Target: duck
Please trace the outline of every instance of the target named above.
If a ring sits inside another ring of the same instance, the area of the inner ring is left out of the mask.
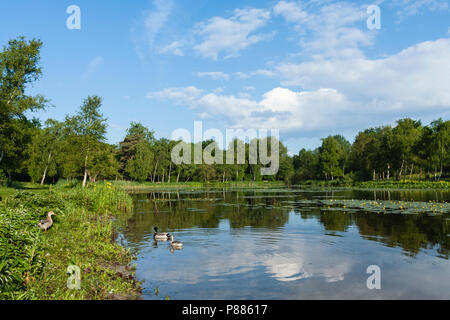
[[[50,228],[52,227],[53,223],[52,216],[55,215],[57,215],[52,211],[51,210],[48,214],[48,218],[40,221],[41,222],[37,225],[43,230],[46,231]]]
[[[159,232],[157,227],[154,227],[154,231],[153,236],[155,240],[166,241],[172,237],[174,236],[169,233],[165,233]]]
[[[172,235],[171,234],[169,238],[171,249],[181,250],[183,247],[183,243],[179,241],[174,241],[174,236]]]

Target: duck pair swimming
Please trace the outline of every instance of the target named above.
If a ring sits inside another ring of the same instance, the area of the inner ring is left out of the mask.
[[[165,233],[159,232],[157,227],[154,227],[154,231],[153,236],[155,240],[164,241],[170,241],[170,244],[172,248],[178,249],[182,249],[183,245],[182,242],[178,241],[174,241],[174,237],[173,235],[169,233]]]

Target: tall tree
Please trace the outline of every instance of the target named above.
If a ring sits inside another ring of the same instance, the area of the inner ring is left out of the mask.
[[[117,152],[117,158],[119,162],[120,167],[119,169],[122,174],[127,174],[127,167],[130,160],[134,159],[136,152],[136,147],[143,142],[147,142],[147,144],[151,146],[152,150],[156,141],[154,137],[154,133],[140,123],[136,122],[132,122],[127,130],[127,134],[124,140],[120,143],[119,148]],[[152,159],[148,159],[149,163],[153,166],[152,160],[154,159],[152,155]],[[153,155],[153,149],[152,152]]]
[[[141,182],[147,180],[151,172],[154,155],[152,151],[150,143],[146,141],[142,141],[134,146],[135,150],[134,154],[131,159],[127,162],[126,171],[131,178]]]
[[[339,153],[339,165],[341,169],[342,167],[342,174],[344,177],[345,173],[346,167],[348,165],[349,157],[350,150],[351,146],[350,142],[346,140],[344,136],[340,135],[336,135],[332,138],[334,138],[338,144],[340,150]]]
[[[56,160],[61,147],[61,142],[63,134],[63,123],[57,121],[49,118],[46,122],[46,128],[39,130],[33,138],[30,148],[30,158],[28,162],[28,172],[33,181],[40,179],[40,184],[44,185],[47,175],[51,177],[57,175],[57,164]]]
[[[392,149],[391,145],[393,140],[391,127],[388,126],[384,127],[367,129],[359,133],[358,134],[350,150],[349,162],[353,171],[357,174],[359,178],[365,180],[371,178],[374,180],[379,176],[389,179],[390,177],[390,172],[392,163],[396,164],[396,158],[392,159]]]
[[[314,151],[303,149],[298,154],[293,157],[293,162],[295,173],[293,178],[293,182],[296,183],[306,180],[317,179],[322,174],[319,174],[319,149],[312,150]]]
[[[118,163],[113,153],[113,146],[109,145],[105,143],[99,142],[97,147],[93,149],[89,158],[88,165],[87,164],[88,170],[87,170],[90,181],[95,183],[99,178],[106,179],[110,179],[116,176],[118,172]]]
[[[280,141],[279,142],[279,168],[278,172],[276,176],[277,180],[286,181],[286,182],[290,180],[294,173],[293,159],[288,155],[288,150],[286,146]],[[270,139],[274,139],[273,137]]]
[[[408,166],[410,166],[412,172],[413,167],[416,160],[414,151],[422,136],[422,127],[421,122],[408,118],[397,121],[397,126],[393,130],[392,142],[393,148],[393,154],[397,160],[394,163],[398,171],[398,179],[402,176],[406,176]]]
[[[450,148],[450,121],[443,121],[441,118],[431,123],[431,128],[433,136],[432,149],[434,152],[436,158],[439,159],[439,174],[438,178],[440,179],[443,173],[444,165],[449,162]]]
[[[66,117],[66,124],[70,129],[74,138],[78,143],[80,149],[80,153],[79,157],[83,158],[82,166],[83,172],[83,187],[86,186],[88,175],[89,155],[97,148],[101,147],[101,143],[105,141],[106,127],[106,120],[100,112],[100,108],[102,104],[102,99],[97,96],[90,96],[85,99],[83,104],[77,115],[72,117]]]
[[[0,164],[11,179],[11,171],[19,167],[24,158],[22,152],[26,149],[24,143],[29,140],[29,132],[27,129],[33,126],[35,122],[29,121],[26,117],[26,112],[44,108],[47,106],[48,102],[42,95],[31,96],[26,94],[26,90],[29,85],[35,82],[41,77],[42,71],[39,65],[40,59],[40,50],[42,46],[42,42],[34,39],[30,41],[26,41],[23,36],[9,41],[7,45],[0,54]]]
[[[330,136],[322,140],[322,145],[319,150],[320,154],[319,155],[321,169],[323,174],[327,180],[329,179],[334,180],[335,177],[343,176],[342,168],[340,166],[340,162],[342,159],[342,150],[338,141],[334,137]]]

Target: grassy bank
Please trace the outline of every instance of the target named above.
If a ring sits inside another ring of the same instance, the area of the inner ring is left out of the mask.
[[[396,180],[374,181],[353,181],[350,179],[337,179],[332,181],[315,180],[311,180],[298,182],[294,185],[300,187],[304,186],[321,187],[341,187],[350,188],[373,189],[412,189],[435,190],[450,190],[450,181],[432,181],[410,180]]]
[[[417,189],[440,190],[450,190],[450,181],[431,181],[409,180],[391,180],[389,181],[371,181],[354,183],[356,187],[371,189]]]
[[[5,198],[12,195],[18,190],[37,192],[45,191],[49,189],[48,185],[41,186],[41,185],[29,182],[12,182],[10,186],[6,186],[6,182],[2,181],[0,181],[0,197]]]
[[[134,280],[130,266],[133,259],[131,252],[116,244],[114,240],[113,219],[130,212],[132,208],[132,201],[128,194],[120,188],[116,187],[109,183],[101,183],[88,188],[61,186],[40,192],[18,191],[4,199],[0,205],[0,299],[134,299],[139,297],[139,286]],[[81,269],[81,290],[71,290],[66,287],[69,276],[66,271],[71,264]],[[35,225],[51,210],[56,213],[54,227],[44,233]]]

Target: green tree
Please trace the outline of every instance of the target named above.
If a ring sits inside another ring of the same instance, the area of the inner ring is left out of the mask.
[[[334,137],[330,136],[322,140],[322,145],[319,150],[319,156],[320,166],[323,174],[327,180],[331,179],[332,181],[336,177],[342,176],[343,174],[342,168],[340,166],[340,162],[343,156],[341,148],[338,141]]]
[[[154,155],[152,151],[150,143],[147,141],[142,141],[135,145],[135,153],[133,157],[127,162],[126,171],[131,178],[138,181],[144,181],[148,179],[151,173]]]
[[[93,148],[90,154],[88,163],[87,168],[87,173],[89,177],[90,182],[94,183],[99,179],[111,179],[117,175],[119,166],[113,152],[114,146],[105,143],[99,142],[95,148]]]
[[[233,170],[234,174],[233,175],[234,181],[241,181],[244,179],[246,168],[248,164],[248,159],[246,156],[246,146],[245,142],[239,139],[235,138],[229,143],[228,150],[232,149],[234,151],[232,155],[233,161],[231,166]],[[241,155],[237,150],[242,150],[244,151]]]
[[[34,135],[32,143],[30,145],[30,157],[28,163],[28,172],[33,182],[40,180],[40,184],[43,185],[47,176],[52,177],[57,174],[57,158],[61,148],[61,142],[63,135],[63,123],[57,121],[49,118],[46,122],[46,127],[43,129],[38,131],[36,135]]]
[[[102,104],[102,99],[97,96],[89,96],[84,102],[80,110],[76,116],[70,117],[66,117],[66,125],[71,133],[71,139],[78,145],[79,151],[75,156],[79,161],[82,157],[83,182],[82,184],[84,188],[87,182],[89,167],[89,157],[96,149],[101,147],[101,143],[105,140],[106,128],[106,120],[100,112],[100,108]]]
[[[288,150],[286,146],[280,141],[279,142],[279,168],[278,172],[276,176],[277,180],[286,181],[284,182],[290,181],[294,173],[293,159],[288,155]],[[272,139],[274,139],[273,136]]]
[[[156,141],[153,147],[154,153],[154,160],[155,164],[153,170],[152,181],[155,182],[157,177],[159,181],[164,182],[169,180],[169,175],[170,177],[172,169],[171,150],[172,145],[169,139],[162,138],[162,139]]]
[[[349,157],[351,145],[350,142],[347,141],[344,136],[340,135],[335,135],[333,138],[336,140],[339,146],[340,151],[339,152],[339,165],[341,169],[342,167],[342,173],[343,177],[345,175],[345,171],[349,161]]]
[[[392,154],[395,160],[394,163],[395,167],[398,171],[397,177],[406,176],[407,170],[409,164],[411,175],[414,168],[414,164],[417,160],[414,152],[416,149],[417,145],[420,141],[422,136],[422,127],[421,122],[408,118],[397,121],[397,126],[393,129],[392,142],[393,149]]]
[[[351,148],[349,160],[350,167],[357,175],[359,179],[366,180],[371,178],[376,181],[377,178],[385,179],[389,179],[392,167],[392,165],[398,163],[398,162],[394,155],[395,153],[392,146],[394,142],[392,130],[391,126],[386,126],[382,127],[365,129],[363,132],[359,132]]]
[[[42,71],[39,66],[40,60],[40,50],[42,46],[42,42],[34,39],[30,41],[26,41],[22,36],[18,38],[10,41],[0,54],[0,165],[7,173],[10,180],[12,171],[20,168],[25,157],[26,144],[30,142],[30,128],[36,127],[36,121],[29,121],[26,116],[26,112],[33,111],[45,108],[49,102],[41,95],[30,96],[25,93],[27,87],[31,84],[37,81],[41,77]]]
[[[293,156],[293,164],[295,172],[293,179],[293,182],[296,183],[307,180],[316,179],[319,177],[319,150],[317,149],[313,151],[307,150],[303,148],[298,155]]]
[[[443,173],[444,167],[449,164],[450,152],[450,121],[443,121],[441,118],[431,123],[432,137],[433,137],[431,145],[432,153],[435,159],[438,159],[439,172],[438,179],[440,179]]]
[[[134,158],[136,153],[136,148],[140,143],[145,142],[153,148],[155,144],[154,132],[145,127],[140,123],[132,122],[129,129],[127,130],[127,134],[125,138],[119,145],[119,149],[116,153],[119,164],[119,171],[123,174],[127,174],[128,162]],[[148,160],[149,164],[153,167],[153,156]]]

